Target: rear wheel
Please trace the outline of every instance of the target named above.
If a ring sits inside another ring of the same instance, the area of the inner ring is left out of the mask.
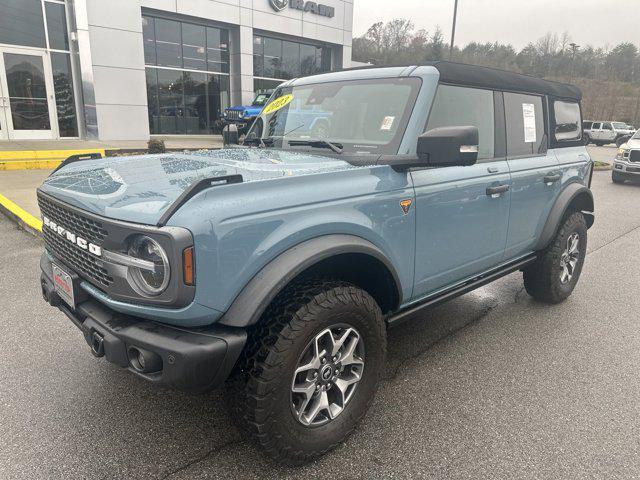
[[[587,225],[582,212],[574,212],[566,216],[556,235],[548,247],[539,253],[537,261],[525,269],[523,273],[525,289],[529,295],[542,302],[555,304],[563,301],[571,295],[579,279],[586,254],[587,242]]]
[[[380,308],[372,297],[361,289],[345,282],[316,280],[289,286],[274,302],[264,317],[264,321],[253,330],[236,375],[231,381],[233,408],[241,425],[270,456],[283,463],[300,464],[321,456],[344,440],[355,427],[370,405],[383,368],[386,352],[386,331]]]

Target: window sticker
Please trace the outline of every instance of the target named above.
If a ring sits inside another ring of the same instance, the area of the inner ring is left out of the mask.
[[[523,113],[524,133],[524,143],[535,143],[537,139],[536,138],[536,125],[535,108],[534,104],[523,103],[522,106]]]
[[[289,94],[276,99],[266,106],[262,112],[263,115],[267,115],[275,112],[283,108],[289,104],[293,101],[294,97],[293,95]]]
[[[380,129],[382,131],[390,131],[392,128],[395,121],[396,116],[385,116],[383,120]]]

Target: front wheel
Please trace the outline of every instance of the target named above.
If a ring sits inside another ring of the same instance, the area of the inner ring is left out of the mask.
[[[263,318],[263,322],[250,333],[247,350],[241,360],[240,370],[232,381],[237,391],[229,400],[237,404],[235,408],[242,426],[271,457],[286,464],[302,464],[322,455],[338,445],[355,427],[370,405],[383,369],[386,352],[386,331],[380,308],[368,293],[346,282],[317,280],[289,286],[275,301]]]
[[[614,170],[613,172],[612,170],[612,182],[617,184],[621,184],[625,182],[625,180],[619,173]]]
[[[525,289],[529,295],[542,302],[554,304],[560,303],[571,295],[579,279],[586,255],[587,241],[587,225],[584,216],[581,212],[574,212],[566,217],[549,246],[544,250],[539,252],[539,256],[535,263],[526,268],[523,273]]]

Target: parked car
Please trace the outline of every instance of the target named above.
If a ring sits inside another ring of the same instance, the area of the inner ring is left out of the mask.
[[[586,145],[593,143],[598,146],[614,143],[619,147],[627,139],[635,133],[634,129],[630,128],[627,124],[620,122],[585,121],[583,124],[583,137]]]
[[[421,66],[351,70],[292,80],[279,87],[252,127],[244,144],[225,150],[64,162],[38,189],[45,245],[41,261],[43,299],[63,312],[81,331],[92,352],[152,383],[201,393],[227,382],[233,416],[269,455],[282,462],[298,464],[317,458],[343,441],[367,411],[384,370],[388,327],[513,272],[521,271],[526,292],[542,303],[557,304],[571,295],[579,279],[587,249],[587,231],[594,223],[594,203],[590,187],[593,165],[581,137],[580,90],[576,87],[482,67],[439,62]],[[300,120],[304,110],[327,121],[323,138],[315,137],[310,122]]]
[[[614,161],[612,172],[612,181],[615,183],[623,183],[628,180],[636,181],[640,180],[640,131],[637,131],[631,138],[621,145]]]
[[[223,112],[221,118],[223,125],[235,124],[237,126],[240,133],[246,133],[251,124],[259,115],[262,109],[266,104],[274,91],[265,91],[257,94],[252,102],[250,106],[236,106],[228,108]]]

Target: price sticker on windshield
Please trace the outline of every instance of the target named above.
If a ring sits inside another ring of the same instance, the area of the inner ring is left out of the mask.
[[[290,94],[278,98],[266,106],[262,112],[263,115],[267,115],[275,112],[283,108],[289,104],[294,100],[294,96]]]

